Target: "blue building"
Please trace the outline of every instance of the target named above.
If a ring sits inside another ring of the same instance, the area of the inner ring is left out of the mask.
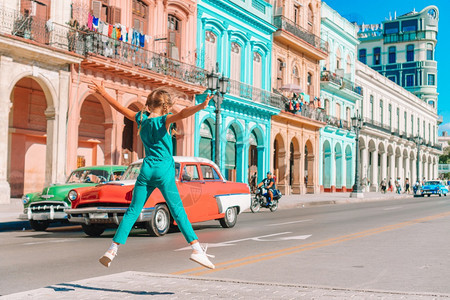
[[[320,129],[320,143],[319,180],[322,190],[328,192],[351,190],[354,183],[355,173],[355,135],[351,127],[351,117],[355,115],[356,102],[362,99],[362,90],[354,85],[355,75],[356,49],[358,44],[357,35],[357,26],[349,22],[326,4],[322,2],[321,13],[321,37],[329,43],[330,53],[327,59],[321,61],[320,96],[325,112],[327,125]]]
[[[198,0],[197,38],[198,58],[198,66],[210,71],[214,70],[217,62],[219,72],[230,79],[229,90],[225,95],[221,105],[220,142],[220,168],[227,179],[242,182],[248,182],[250,176],[256,172],[259,182],[269,169],[270,155],[269,151],[270,147],[271,116],[279,113],[279,98],[270,93],[271,85],[272,34],[276,29],[272,24],[272,6],[264,0]],[[215,160],[215,115],[216,103],[211,100],[209,108],[198,113],[195,117],[196,128],[195,133],[195,155]],[[198,96],[198,101],[202,101],[202,97]]]
[[[360,42],[358,49],[359,60],[412,93],[434,108],[437,108],[437,62],[435,58],[435,49],[437,42],[439,11],[437,7],[432,5],[425,8],[419,12],[413,11],[403,15],[394,17],[384,21],[380,24],[362,24],[358,35]]]

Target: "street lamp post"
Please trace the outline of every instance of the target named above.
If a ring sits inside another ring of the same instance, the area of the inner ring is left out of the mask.
[[[421,146],[423,141],[422,136],[421,138],[419,134],[418,135],[413,138],[415,139],[413,139],[416,145],[417,150],[416,167],[416,182],[419,182],[420,184],[420,171],[419,173],[420,165],[419,161],[420,153],[420,146]]]
[[[359,137],[360,131],[363,125],[363,121],[357,110],[356,116],[352,117],[351,122],[352,120],[352,127],[354,128],[356,135],[355,142],[356,140],[356,148],[355,169],[355,184],[353,185],[352,192],[349,197],[356,198],[363,198],[364,196],[361,185],[359,171],[360,152],[359,145]]]
[[[216,63],[216,72],[212,71],[207,75],[208,85],[208,89],[212,92],[216,92],[214,99],[215,99],[216,106],[215,113],[216,117],[215,128],[215,162],[220,170],[221,166],[220,139],[221,134],[220,130],[221,118],[221,105],[223,100],[224,94],[226,94],[228,90],[229,78],[223,76],[219,71],[218,63]]]

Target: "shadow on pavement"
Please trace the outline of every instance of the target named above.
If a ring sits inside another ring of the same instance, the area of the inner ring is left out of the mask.
[[[115,289],[111,289],[95,287],[86,286],[77,284],[63,283],[61,284],[57,284],[57,286],[51,286],[45,287],[52,289],[56,292],[60,292],[75,291],[75,289],[83,289],[95,291],[110,292],[121,293],[125,293],[135,295],[172,295],[175,293],[171,292],[155,292],[139,291],[123,290]],[[64,287],[59,287],[62,286]]]

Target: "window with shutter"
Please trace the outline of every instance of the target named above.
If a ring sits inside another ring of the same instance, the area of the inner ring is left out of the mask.
[[[102,16],[102,2],[100,1],[92,1],[92,10],[93,16],[95,16],[97,18],[101,18]]]
[[[121,15],[121,9],[116,7],[111,6],[109,9],[110,10],[108,14],[109,19],[108,21],[109,23],[114,25],[115,24],[120,23]]]
[[[133,28],[144,34],[148,33],[147,32],[148,16],[148,8],[147,4],[146,4],[140,0],[134,0],[132,1],[133,13]]]

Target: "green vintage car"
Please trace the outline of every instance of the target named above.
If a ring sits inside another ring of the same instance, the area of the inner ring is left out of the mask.
[[[127,167],[118,165],[105,165],[101,166],[82,167],[77,169],[72,172],[64,184],[53,184],[44,188],[42,192],[38,192],[25,194],[22,198],[24,207],[24,212],[18,217],[21,219],[29,220],[31,227],[37,231],[43,231],[47,229],[50,223],[55,222],[67,221],[67,216],[63,209],[71,208],[71,203],[67,196],[69,191],[75,188],[81,187],[92,186],[110,181],[119,180],[121,176]]]

